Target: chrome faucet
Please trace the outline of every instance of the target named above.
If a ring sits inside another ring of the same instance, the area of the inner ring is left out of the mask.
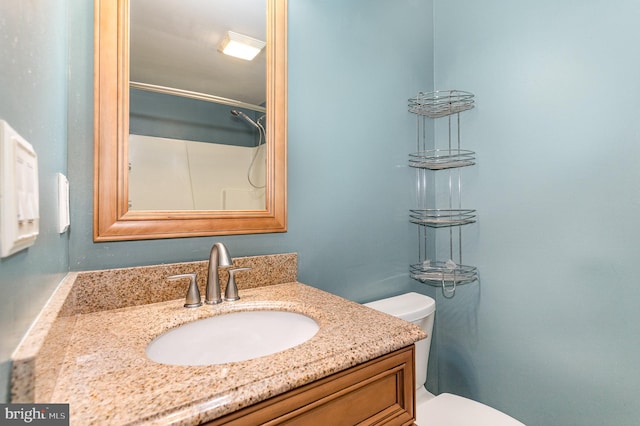
[[[217,304],[222,302],[221,292],[218,271],[219,266],[231,266],[232,262],[231,257],[226,247],[223,243],[219,242],[213,245],[210,254],[205,295],[205,304]]]

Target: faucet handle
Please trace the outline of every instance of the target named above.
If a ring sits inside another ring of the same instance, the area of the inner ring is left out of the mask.
[[[224,299],[226,301],[235,301],[240,299],[236,282],[235,281],[235,273],[239,271],[243,271],[253,269],[248,267],[237,268],[229,269],[229,278],[227,286],[225,290],[225,294]]]
[[[193,308],[197,307],[202,306],[201,296],[197,284],[196,279],[197,273],[188,273],[184,274],[173,275],[165,278],[168,280],[177,280],[183,278],[190,278],[190,283],[186,294],[184,307],[189,308]]]

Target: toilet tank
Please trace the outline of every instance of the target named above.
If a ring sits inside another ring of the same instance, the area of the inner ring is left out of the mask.
[[[420,341],[416,342],[416,388],[424,386],[427,378],[427,370],[430,347],[434,321],[435,305],[435,300],[425,295],[413,292],[371,302],[364,304],[364,305],[377,310],[411,322],[419,326],[427,333],[428,337]]]

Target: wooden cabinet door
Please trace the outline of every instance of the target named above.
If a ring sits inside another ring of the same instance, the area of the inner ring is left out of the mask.
[[[273,425],[311,426],[395,425],[413,425],[415,420],[414,345],[405,348],[335,374],[212,421],[208,425],[227,425],[240,426]]]

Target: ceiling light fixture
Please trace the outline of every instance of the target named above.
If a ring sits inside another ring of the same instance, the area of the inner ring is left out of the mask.
[[[231,31],[227,31],[227,33],[219,46],[218,50],[225,54],[247,60],[251,60],[255,58],[265,46],[266,42],[241,34]]]

